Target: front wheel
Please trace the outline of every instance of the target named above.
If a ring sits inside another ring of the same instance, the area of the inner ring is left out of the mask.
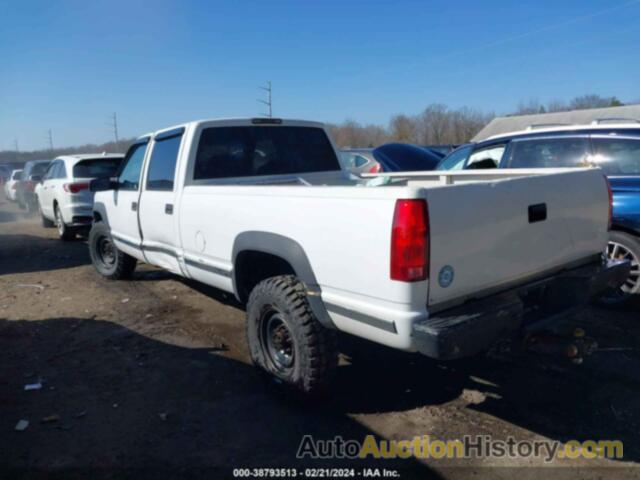
[[[291,275],[284,275],[267,279],[259,283],[252,291],[247,306],[247,336],[251,357],[254,364],[288,385],[308,394],[313,394],[321,391],[327,386],[337,363],[337,352],[334,332],[323,327],[316,318],[311,309],[307,299],[304,285]]]
[[[616,290],[605,295],[600,300],[600,304],[614,306],[621,305],[632,299],[635,295],[640,294],[640,240],[636,237],[624,232],[612,231],[610,237],[607,249],[607,258],[617,260],[629,260],[631,263],[631,271],[625,282]]]
[[[101,222],[93,224],[88,239],[90,255],[93,264],[96,270],[103,276],[109,279],[117,280],[130,278],[136,266],[137,260],[129,255],[119,250],[113,242],[109,227]]]

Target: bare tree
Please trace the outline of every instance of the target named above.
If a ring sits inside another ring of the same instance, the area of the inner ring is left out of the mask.
[[[602,108],[614,106],[619,106],[624,105],[615,97],[604,97],[594,94],[589,94],[576,97],[570,102],[570,110],[576,110],[598,108]]]
[[[547,112],[552,113],[557,112],[561,112],[569,110],[568,106],[565,102],[561,100],[555,99],[556,100],[551,100],[547,105]]]
[[[389,133],[392,140],[395,141],[405,143],[417,143],[418,123],[415,117],[411,117],[403,114],[398,114],[391,118],[389,126]]]
[[[420,117],[420,128],[421,134],[418,140],[423,144],[439,144],[444,143],[447,131],[450,127],[450,114],[448,108],[442,104],[435,103],[426,107]]]

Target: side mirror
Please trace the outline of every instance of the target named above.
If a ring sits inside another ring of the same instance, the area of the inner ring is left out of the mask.
[[[31,182],[40,183],[42,180],[42,176],[40,175],[30,175],[29,179]]]
[[[117,183],[114,178],[104,177],[95,179],[90,182],[89,187],[90,191],[95,192],[114,190],[118,189],[117,188]]]

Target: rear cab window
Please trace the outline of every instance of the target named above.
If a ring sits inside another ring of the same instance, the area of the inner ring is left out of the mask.
[[[317,127],[279,126],[275,127],[265,126],[235,126],[231,127],[212,127],[203,129],[200,137],[192,177],[194,181],[227,178],[298,174],[341,170],[338,159],[332,145],[323,129]]]
[[[73,166],[73,178],[93,178],[110,177],[115,174],[119,167],[122,159],[120,158],[99,158],[95,159],[88,159],[80,161]]]

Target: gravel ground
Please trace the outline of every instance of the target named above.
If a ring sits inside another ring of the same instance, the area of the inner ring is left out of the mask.
[[[172,477],[233,478],[233,468],[274,467],[318,468],[353,467],[357,478],[368,467],[397,471],[401,478],[500,478],[553,476],[563,478],[639,477],[640,372],[638,303],[616,312],[592,308],[563,322],[568,330],[581,325],[601,348],[578,367],[560,359],[531,354],[506,354],[443,364],[349,338],[341,338],[342,364],[329,397],[311,404],[286,395],[251,366],[244,337],[244,312],[231,295],[178,278],[148,266],[139,266],[133,282],[110,282],[99,277],[90,265],[85,240],[62,243],[53,230],[42,228],[38,219],[25,219],[16,206],[0,200],[0,474],[5,478],[23,477],[100,478],[157,478]],[[615,460],[516,458],[485,457],[449,460],[295,460],[298,447],[305,434],[320,439],[363,440],[368,434],[387,441],[429,435],[434,439],[453,439],[468,435],[491,435],[494,439],[555,440],[619,439],[624,442],[624,458]],[[43,388],[25,392],[24,385],[40,381]],[[14,429],[21,418],[30,423],[23,432]]]

